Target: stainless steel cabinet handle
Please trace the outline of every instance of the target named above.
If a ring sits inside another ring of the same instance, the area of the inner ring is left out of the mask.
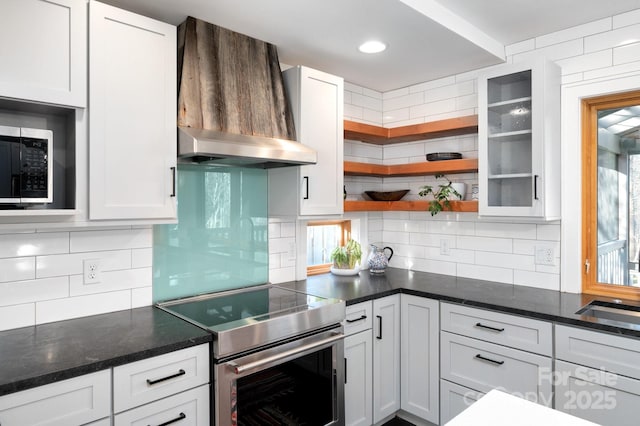
[[[344,339],[344,334],[340,333],[319,341],[302,346],[300,347],[286,351],[251,362],[241,365],[233,361],[229,361],[227,364],[232,368],[235,374],[241,374],[244,372],[249,371],[274,362],[292,357],[303,352],[324,346],[327,346],[337,341]]]
[[[157,426],[166,426],[177,422],[186,418],[186,415],[182,412],[181,412],[178,417],[175,418],[166,422],[160,424]],[[152,425],[147,425],[150,426]]]
[[[378,334],[376,337],[376,339],[381,340],[382,338],[382,316],[378,315],[376,316],[378,319],[378,323],[379,329]]]
[[[478,354],[473,358],[480,360],[495,364],[496,365],[500,365],[504,364],[505,360],[499,361],[488,358],[485,357],[480,354]]]
[[[172,175],[172,192],[170,195],[170,197],[175,197],[176,195],[176,167],[171,167]]]
[[[185,370],[181,369],[178,372],[172,375],[157,379],[147,379],[147,383],[149,386],[168,380],[181,376],[186,374]]]
[[[498,328],[485,325],[479,322],[475,324],[475,326],[481,328],[497,332],[502,332],[506,329],[502,328]]]
[[[348,323],[352,323],[357,322],[363,320],[364,320],[368,317],[366,315],[362,315],[361,317],[354,319],[346,319],[345,321]]]

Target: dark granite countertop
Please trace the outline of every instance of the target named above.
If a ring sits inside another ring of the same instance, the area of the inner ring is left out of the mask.
[[[398,293],[404,293],[514,314],[571,325],[580,326],[627,336],[640,338],[640,326],[635,329],[618,327],[600,322],[594,318],[575,314],[581,307],[595,299],[613,304],[615,299],[585,294],[575,294],[500,283],[392,268],[388,268],[384,275],[374,275],[362,270],[358,276],[336,276],[329,273],[310,277],[306,280],[279,284],[318,296],[343,299],[349,305]],[[639,305],[635,302],[624,301],[627,303]]]
[[[213,336],[204,330],[159,309],[152,307],[134,309],[21,328],[0,332],[0,396],[10,393],[109,368],[211,341]]]

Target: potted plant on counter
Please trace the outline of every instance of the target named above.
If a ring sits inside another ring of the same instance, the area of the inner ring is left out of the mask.
[[[360,263],[362,255],[361,245],[356,240],[350,239],[345,246],[339,246],[334,249],[330,255],[330,259],[333,263],[330,269],[333,274],[340,275],[355,275],[359,273],[360,269]]]
[[[442,210],[451,210],[450,200],[456,198],[462,201],[465,190],[465,183],[453,183],[443,174],[436,174],[435,179],[444,178],[447,182],[447,184],[440,184],[436,187],[431,185],[422,186],[418,196],[425,197],[432,194],[433,199],[429,204],[428,210],[431,212],[431,216],[434,216]]]

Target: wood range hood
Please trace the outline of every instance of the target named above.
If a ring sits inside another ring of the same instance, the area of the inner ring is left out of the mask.
[[[178,28],[178,157],[181,162],[215,164],[248,167],[267,168],[314,164],[317,160],[317,152],[295,141],[296,135],[291,108],[286,96],[276,46],[189,16]]]

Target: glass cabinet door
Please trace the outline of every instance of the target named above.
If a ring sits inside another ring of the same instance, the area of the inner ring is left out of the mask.
[[[478,75],[479,111],[478,153],[479,161],[479,216],[531,217],[536,219],[553,220],[560,218],[560,68],[554,63],[543,58],[495,67]]]
[[[487,83],[487,107],[488,201],[488,206],[532,206],[534,196],[533,192],[532,157],[532,70],[525,71],[489,79]]]

